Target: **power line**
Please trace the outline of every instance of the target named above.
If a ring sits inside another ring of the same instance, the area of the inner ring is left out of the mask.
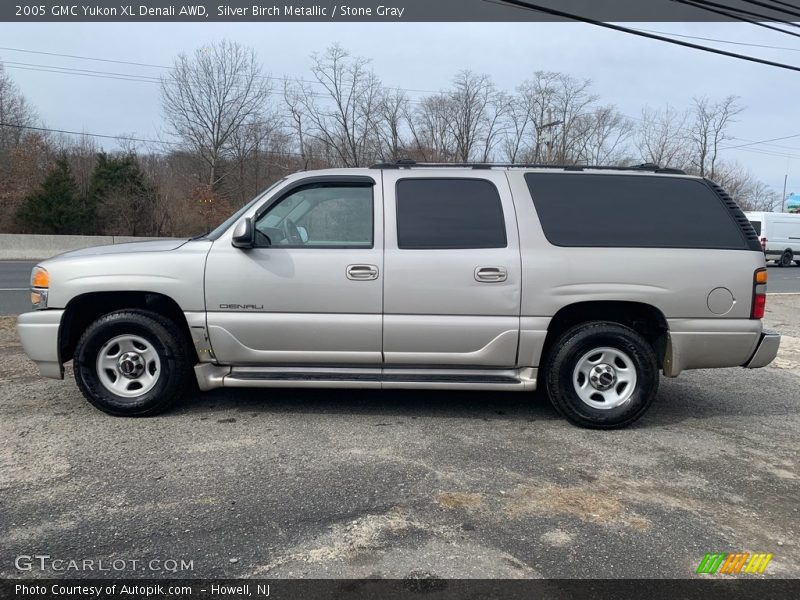
[[[43,55],[66,58],[128,65],[152,68],[164,69],[172,71],[176,68],[172,66],[115,59],[102,58],[93,56],[77,55],[63,53],[51,52],[0,46],[0,50]],[[402,91],[407,92],[436,94],[442,90],[432,90],[405,88],[394,86],[384,86],[385,89]],[[296,78],[291,81],[313,85],[324,85],[321,81]],[[258,77],[263,80],[274,81],[283,81],[287,78],[268,75],[262,75]],[[143,77],[151,77],[144,74]]]
[[[760,64],[800,72],[800,67],[749,56],[687,42],[681,41],[658,35],[652,34],[622,26],[597,20],[518,0],[483,0],[492,3],[499,2],[575,21],[583,22],[600,27],[606,28],[621,32],[698,50]]]
[[[100,134],[83,131],[82,132],[62,129],[22,125],[0,122],[0,127],[7,127],[44,132],[83,136],[106,139],[140,142],[145,143],[160,144],[183,147],[181,143],[119,135]],[[284,156],[293,156],[302,157],[301,153],[271,151],[261,150],[260,153]]]
[[[11,61],[0,61],[0,65],[4,65],[8,68],[28,71],[45,72],[67,75],[73,75],[104,79],[156,84],[163,84],[176,86],[181,85],[168,79],[163,80],[159,77],[126,73],[92,70],[68,67]],[[307,96],[328,100],[332,99],[330,95],[321,91],[309,91]],[[279,90],[268,90],[267,95],[280,96],[284,93]],[[421,99],[406,98],[410,104],[421,104]],[[389,89],[397,89],[403,91],[412,91],[399,88],[385,88]],[[237,89],[243,89],[238,86],[233,86]]]
[[[766,8],[773,11],[780,12],[791,15],[796,17],[800,17],[800,13],[796,9],[792,10],[788,10],[784,8],[779,8],[774,5],[763,2],[759,0],[740,0],[743,2],[750,4],[755,5]]]
[[[709,0],[691,0],[691,4],[699,5],[698,8],[712,7],[717,9],[724,10],[745,15],[766,21],[771,21],[794,27],[800,27],[800,25],[787,20],[765,15],[764,14],[722,4]],[[741,0],[747,2],[751,0]]]
[[[68,54],[33,50],[8,47],[0,47],[0,50],[26,53],[43,55],[92,61],[131,65],[156,68],[165,69],[172,69],[172,67],[165,65],[127,61],[103,58]]]
[[[784,6],[795,9],[798,8],[797,6],[783,1],[781,0],[768,0],[774,4],[776,4]]]
[[[27,130],[75,135],[109,139],[159,144],[176,145],[180,145],[179,143],[148,139],[117,135],[98,134],[94,133],[73,131],[61,129],[23,125],[0,122],[0,127],[8,127]]]
[[[800,137],[800,133],[776,138],[769,139],[748,143],[736,146],[731,146],[725,148],[727,149],[735,149],[748,147],[753,145],[764,144],[771,142],[797,138]]]
[[[778,46],[735,41],[682,34],[646,29],[635,29],[639,31],[688,39],[694,39],[704,41],[743,46],[780,50],[785,51],[800,52],[800,48],[793,48],[782,46]]]
[[[761,22],[729,12],[697,4],[694,0],[671,0],[698,9],[728,17],[728,18],[747,23],[795,37],[800,37],[800,34],[792,32]],[[771,21],[774,19],[764,18],[765,21]]]

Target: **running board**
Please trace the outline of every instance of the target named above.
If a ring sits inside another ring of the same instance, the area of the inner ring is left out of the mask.
[[[205,363],[194,366],[199,388],[204,391],[220,387],[249,388],[303,387],[308,388],[421,389],[490,390],[509,390],[530,391],[535,389],[537,369],[533,368],[505,369],[453,369],[357,368],[342,367],[326,368],[292,367],[229,367]]]

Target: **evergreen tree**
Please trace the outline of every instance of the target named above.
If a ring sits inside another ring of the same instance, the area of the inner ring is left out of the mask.
[[[55,167],[48,173],[39,189],[26,196],[15,216],[25,232],[47,234],[84,234],[93,232],[94,224],[94,211],[89,202],[78,193],[77,184],[71,172],[66,156],[62,155],[56,162]]]
[[[97,163],[89,185],[89,196],[96,210],[100,229],[104,234],[119,235],[140,235],[148,230],[152,215],[155,192],[146,180],[134,155],[111,156],[101,152],[97,157]]]

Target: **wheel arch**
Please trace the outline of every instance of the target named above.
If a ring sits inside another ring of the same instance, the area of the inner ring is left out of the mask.
[[[93,292],[82,294],[70,300],[66,306],[59,330],[59,347],[60,359],[62,363],[72,359],[78,340],[85,329],[99,317],[119,310],[130,309],[140,309],[156,313],[168,319],[177,325],[188,343],[189,347],[194,348],[187,320],[183,311],[174,299],[164,294],[145,291],[114,291],[112,292]],[[192,350],[193,354],[189,358],[197,362],[196,350]]]
[[[630,327],[642,335],[650,344],[656,354],[659,368],[663,367],[668,345],[668,326],[666,318],[661,310],[650,304],[632,301],[614,301],[604,300],[578,302],[567,305],[558,310],[549,323],[542,351],[542,363],[558,337],[568,329],[581,323],[592,321],[606,321],[618,323]]]

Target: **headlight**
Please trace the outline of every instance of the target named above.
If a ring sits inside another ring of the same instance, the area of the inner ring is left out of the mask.
[[[31,302],[36,309],[42,309],[47,308],[49,287],[49,273],[43,267],[37,266],[32,270],[30,282],[31,284]]]

